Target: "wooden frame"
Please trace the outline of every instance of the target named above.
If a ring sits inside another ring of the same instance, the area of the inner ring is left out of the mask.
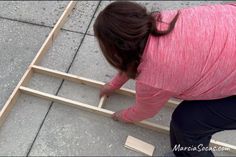
[[[86,78],[54,70],[43,67],[38,65],[42,59],[44,54],[48,51],[58,34],[59,34],[60,30],[66,21],[76,4],[76,1],[70,1],[65,10],[54,27],[45,41],[37,54],[27,69],[20,81],[1,110],[0,115],[0,128],[4,122],[4,121],[16,102],[17,99],[21,93],[23,93],[31,95],[52,101],[80,108],[80,109],[100,114],[104,116],[110,117],[115,112],[102,108],[102,107],[107,97],[102,97],[97,107],[68,99],[58,96],[25,87],[31,78],[33,73],[38,73],[66,80],[99,88],[104,85],[104,83]],[[147,121],[142,121],[134,124],[163,133],[169,133],[169,127],[164,126],[160,125]],[[236,146],[222,142],[211,139],[211,145],[223,147],[228,148],[230,152],[236,153]],[[135,97],[135,91],[128,89],[122,88],[116,91],[116,92],[120,94]],[[178,101],[168,100],[167,106],[171,107],[175,107],[179,103]]]

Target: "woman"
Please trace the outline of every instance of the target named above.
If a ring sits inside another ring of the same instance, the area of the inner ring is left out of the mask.
[[[152,13],[148,13],[145,8],[135,3],[129,2],[114,2],[107,6],[98,16],[95,22],[94,27],[95,36],[98,40],[100,47],[107,61],[119,71],[117,75],[101,89],[101,96],[110,94],[115,90],[119,88],[129,79],[136,79],[136,102],[133,106],[118,112],[113,115],[113,119],[130,123],[140,121],[152,117],[160,111],[169,98],[173,97],[185,100],[175,109],[172,115],[170,126],[170,132],[171,146],[176,156],[213,156],[212,151],[190,151],[186,150],[180,151],[174,149],[179,145],[182,147],[191,147],[208,146],[212,135],[217,132],[225,130],[236,129],[236,85],[236,3],[228,4],[206,5],[189,8]]]

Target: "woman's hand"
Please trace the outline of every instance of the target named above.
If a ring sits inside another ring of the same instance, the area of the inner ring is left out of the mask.
[[[101,97],[107,95],[105,96],[109,96],[116,90],[110,86],[112,85],[109,85],[109,83],[106,83],[100,90],[100,95],[99,96]]]
[[[131,123],[129,122],[128,122],[122,118],[122,111],[124,110],[121,110],[116,112],[112,115],[112,119],[116,121],[119,121],[125,123]]]
[[[112,116],[112,119],[115,121],[119,121],[124,122],[124,120],[123,120],[121,115],[122,111],[123,110],[115,112]]]

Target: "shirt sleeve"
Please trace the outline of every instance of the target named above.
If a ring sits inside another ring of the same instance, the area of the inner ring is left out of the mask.
[[[120,72],[109,82],[109,85],[114,89],[118,89],[122,87],[124,83],[125,84],[129,79],[128,76],[124,73]]]
[[[136,101],[134,105],[122,111],[121,115],[123,120],[126,122],[135,122],[142,121],[142,120],[150,118],[156,115],[161,109],[173,94],[172,92],[160,89],[155,88],[141,83],[136,83]]]

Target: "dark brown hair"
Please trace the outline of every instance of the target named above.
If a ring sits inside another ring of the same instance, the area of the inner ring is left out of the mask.
[[[160,31],[156,29],[156,21],[161,19],[161,15],[158,11],[156,19],[152,14],[147,12],[146,8],[136,3],[133,2],[121,1],[118,2],[114,2],[110,4],[103,10],[99,14],[93,26],[94,31],[99,44],[103,54],[109,63],[116,68],[122,72],[125,72],[129,77],[134,79],[137,77],[138,73],[137,69],[141,59],[149,34],[156,36],[160,36],[165,35],[172,31],[177,20],[179,13],[175,16],[173,20],[169,24],[168,30]]]

